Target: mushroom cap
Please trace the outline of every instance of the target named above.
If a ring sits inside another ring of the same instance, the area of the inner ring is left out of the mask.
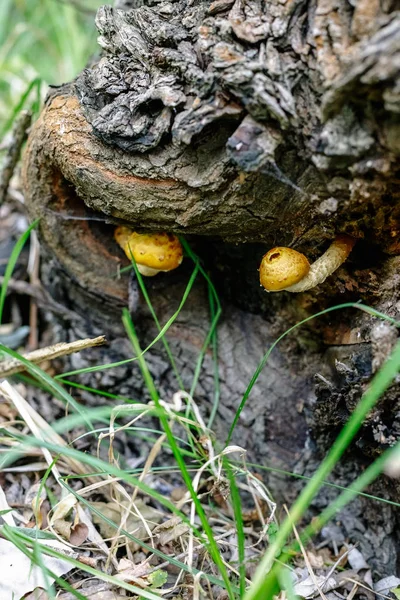
[[[304,255],[290,248],[284,247],[275,247],[268,251],[263,257],[259,268],[260,280],[261,285],[268,291],[280,291],[298,282],[306,276],[310,269],[310,263]]]
[[[129,259],[133,256],[138,266],[142,266],[154,270],[153,275],[160,271],[169,271],[175,269],[181,264],[183,257],[183,252],[181,244],[179,240],[175,235],[166,233],[138,233],[133,231],[127,227],[122,226],[116,228],[114,235],[117,242],[122,248]]]
[[[125,247],[129,239],[133,232],[133,230],[125,226],[117,226],[114,232],[114,238],[117,242],[120,247],[125,251]]]

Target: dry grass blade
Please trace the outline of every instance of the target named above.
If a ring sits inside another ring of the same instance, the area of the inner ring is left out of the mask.
[[[28,353],[21,355],[26,359],[35,364],[65,356],[93,347],[104,345],[107,341],[105,336],[99,336],[95,338],[89,338],[68,343],[59,343]],[[22,372],[26,369],[25,365],[21,363],[18,359],[12,359],[0,362],[0,377],[8,377],[17,373]]]
[[[27,411],[28,404],[22,396],[7,381],[3,381],[0,385],[0,393],[11,402],[12,402],[36,439],[44,441],[43,432],[37,424],[28,410]],[[49,450],[45,448],[42,448],[43,455],[48,465],[52,465],[51,468],[53,475],[58,483],[60,479],[61,475],[54,463],[53,459]]]
[[[311,578],[320,596],[324,600],[328,600],[322,589],[320,585],[312,567],[306,551],[296,528],[295,524],[292,524],[293,529],[295,536],[300,548],[303,555],[304,561]],[[289,518],[290,518],[290,514],[288,510],[286,505],[284,505],[284,508]]]
[[[349,577],[346,577],[342,580],[345,582],[349,582],[362,588],[371,593],[376,595],[377,598],[382,598],[386,600],[392,600],[393,596],[389,596],[384,594],[380,592],[374,591],[372,588],[365,584]]]
[[[0,382],[0,395],[13,404],[33,434],[38,439],[55,444],[61,447],[66,447],[67,445],[63,438],[56,433],[51,427],[7,381]],[[71,472],[78,474],[85,474],[88,472],[86,467],[79,461],[70,457],[65,456],[61,457],[64,462],[68,462]],[[53,460],[48,450],[42,449],[43,454],[48,464],[52,464]],[[87,477],[87,480],[94,482],[95,477]],[[57,470],[57,482],[61,476]]]

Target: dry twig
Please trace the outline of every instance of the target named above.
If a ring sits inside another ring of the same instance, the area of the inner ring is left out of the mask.
[[[55,301],[39,282],[32,284],[21,280],[17,280],[10,278],[7,283],[7,292],[13,292],[17,294],[26,295],[30,296],[35,299],[40,307],[50,311],[62,317],[76,321],[82,318],[76,313],[66,308]],[[2,286],[5,280],[4,276],[0,276],[0,286]]]
[[[26,359],[35,364],[61,357],[92,347],[100,346],[105,344],[106,340],[105,336],[97,336],[99,337],[85,339],[67,343],[64,342],[56,344],[21,355]],[[0,377],[4,378],[26,370],[26,366],[17,359],[11,359],[0,362]]]

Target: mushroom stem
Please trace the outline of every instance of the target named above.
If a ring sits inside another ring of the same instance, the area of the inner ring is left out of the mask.
[[[345,261],[353,248],[356,240],[348,235],[342,234],[337,236],[330,246],[323,255],[310,265],[309,270],[302,276],[298,277],[294,270],[297,266],[292,267],[282,263],[282,269],[284,277],[282,275],[282,287],[278,288],[269,286],[268,277],[265,277],[265,272],[268,268],[263,261],[260,268],[260,275],[263,271],[264,277],[259,279],[267,291],[287,291],[295,293],[306,291],[311,289],[321,284]],[[284,282],[291,278],[297,279],[297,282],[286,287]],[[273,251],[269,251],[262,260],[271,255]],[[280,268],[278,264],[275,264],[274,269]],[[304,258],[302,254],[292,251]]]
[[[147,277],[151,277],[156,275],[162,271],[154,268],[139,264],[137,264],[137,267],[140,274]]]
[[[310,265],[310,269],[307,275],[297,283],[284,289],[290,292],[301,292],[309,290],[321,284],[346,260],[355,244],[355,239],[347,235],[338,235],[323,255]]]

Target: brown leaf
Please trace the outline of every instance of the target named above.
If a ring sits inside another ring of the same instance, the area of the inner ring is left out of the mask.
[[[88,600],[127,600],[127,598],[124,594],[123,596],[116,591],[110,590],[111,584],[103,583],[97,583],[80,589],[80,592],[83,593]],[[57,600],[76,600],[76,596],[69,592],[59,594],[57,597]]]
[[[70,540],[69,538],[70,543],[76,546],[79,546],[87,539],[89,530],[85,524],[81,523],[78,523],[71,528],[70,536]]]
[[[70,540],[70,539],[72,524],[64,519],[56,519],[53,524],[53,527],[55,531],[68,541]]]
[[[307,556],[311,566],[315,569],[322,569],[324,566],[324,559],[321,555],[317,554],[315,554],[311,551],[307,551]]]

